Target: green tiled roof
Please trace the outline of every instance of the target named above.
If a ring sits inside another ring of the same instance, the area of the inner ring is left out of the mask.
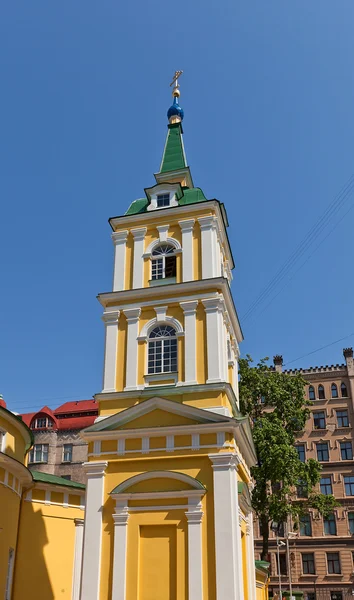
[[[256,560],[255,563],[256,568],[266,571],[268,571],[270,564],[269,562],[261,560]]]
[[[85,485],[74,481],[68,480],[64,478],[50,474],[45,473],[36,471],[32,471],[33,480],[36,482],[49,483],[47,484],[59,485],[83,490],[87,487]]]
[[[183,205],[194,204],[194,203],[208,201],[203,192],[200,188],[183,188],[183,196],[178,200],[179,205]],[[132,202],[125,214],[126,215],[131,215],[135,214],[144,213],[147,211],[148,201],[146,198],[141,198]]]
[[[181,123],[177,123],[168,125],[168,132],[160,169],[161,173],[182,169],[187,166],[183,144]]]

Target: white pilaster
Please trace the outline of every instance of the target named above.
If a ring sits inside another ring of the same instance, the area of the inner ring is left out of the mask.
[[[72,600],[80,600],[81,575],[82,565],[83,538],[84,528],[84,519],[74,519],[75,527],[75,537],[74,558],[73,577],[72,596]]]
[[[246,534],[247,556],[247,564],[248,586],[248,600],[256,600],[256,585],[254,563],[255,565],[254,544],[253,515],[250,511],[247,518]]]
[[[216,276],[216,245],[217,241],[216,237],[215,216],[206,216],[198,219],[200,225],[201,233],[202,264],[202,278],[205,279],[211,278]]]
[[[222,347],[222,340],[223,338],[221,329],[222,317],[221,311],[222,309],[222,305],[219,298],[210,298],[210,299],[201,300],[205,308],[206,317],[207,339],[207,353],[208,375],[207,383],[220,382],[224,380],[223,359],[225,353]]]
[[[188,598],[192,600],[203,600],[202,569],[202,518],[203,514],[199,500],[194,504],[189,503],[188,510],[186,514],[188,525]]]
[[[104,363],[103,386],[103,392],[112,392],[116,391],[116,375],[118,343],[118,324],[120,311],[111,311],[103,314],[102,318],[105,324],[105,348]]]
[[[214,516],[215,538],[217,600],[224,600],[228,598],[235,600],[243,600],[243,583],[241,537],[238,512],[237,468],[238,460],[236,453],[224,453],[209,455],[213,469],[214,495]]]
[[[185,375],[184,383],[189,385],[197,383],[196,368],[196,310],[198,305],[198,301],[188,301],[180,303],[180,305],[184,312],[184,331],[185,329],[184,339]]]
[[[123,311],[127,319],[128,328],[127,335],[127,346],[126,369],[126,382],[125,391],[133,390],[137,389],[138,352],[138,345],[137,341],[139,320],[141,309],[127,309]]]
[[[193,229],[195,222],[194,218],[189,220],[179,221],[179,225],[181,229],[182,233],[182,281],[189,281],[193,280],[193,268],[194,264],[193,245]]]
[[[85,524],[84,529],[83,557],[82,570],[81,600],[99,600],[100,594],[101,549],[102,543],[102,513],[105,470],[108,464],[105,460],[98,462],[94,462],[82,463],[87,477],[86,494]]]
[[[134,238],[133,278],[133,287],[134,289],[143,287],[143,273],[144,261],[143,257],[144,251],[144,239],[146,234],[147,228],[140,228],[132,229],[131,232]]]
[[[112,233],[112,238],[115,249],[114,260],[114,268],[113,287],[113,291],[117,291],[125,289],[124,281],[125,283],[125,270],[126,244],[128,233],[128,229],[123,231],[115,232]]]
[[[113,516],[114,524],[114,544],[113,569],[112,600],[126,600],[126,573],[127,551],[127,527],[129,515],[127,506],[119,504],[118,502]]]

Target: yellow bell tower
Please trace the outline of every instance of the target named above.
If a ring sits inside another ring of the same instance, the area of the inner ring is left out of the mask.
[[[179,104],[180,92],[178,82],[181,72],[176,72],[173,84],[173,103],[168,112],[168,130],[161,165],[153,186],[145,189],[145,197],[134,201],[124,215],[110,219],[115,253],[113,291],[99,295],[105,328],[105,351],[103,389],[96,396],[100,410],[97,422],[82,433],[89,444],[89,461],[85,464],[87,487],[81,593],[81,600],[256,600],[250,484],[250,467],[256,462],[248,419],[239,413],[237,364],[242,335],[230,288],[234,264],[227,234],[228,223],[224,205],[216,199],[208,200],[200,188],[194,186],[183,145],[183,111]]]

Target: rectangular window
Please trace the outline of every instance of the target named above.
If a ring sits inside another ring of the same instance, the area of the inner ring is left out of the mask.
[[[315,570],[314,553],[305,553],[307,554],[302,554],[302,564],[303,574],[315,574]]]
[[[326,429],[326,423],[325,412],[323,411],[319,411],[321,412],[317,412],[313,413],[314,427],[314,429]]]
[[[170,194],[166,193],[168,194],[158,194],[157,197],[157,207],[165,207],[170,205]]]
[[[354,512],[348,512],[348,522],[350,534],[354,535]]]
[[[303,515],[300,519],[300,535],[303,536],[311,536],[312,534],[311,520],[310,515]]]
[[[336,522],[335,516],[333,513],[324,518],[324,531],[325,535],[337,535]]]
[[[32,463],[48,463],[48,455],[49,445],[47,444],[36,444],[32,449],[29,456],[29,462]]]
[[[322,494],[328,495],[332,495],[333,492],[332,487],[331,477],[329,476],[325,476],[327,477],[321,477],[320,482],[320,490]]]
[[[330,594],[330,600],[343,600],[343,593],[341,592],[337,592],[331,591]]]
[[[337,412],[336,410],[337,420],[337,424],[338,428],[347,427],[349,427],[349,422],[348,411],[346,410],[338,410]]]
[[[71,475],[61,475],[62,478],[70,481],[71,479]]]
[[[352,442],[340,442],[341,459],[344,460],[352,460],[353,458]]]
[[[163,277],[163,258],[152,259],[152,280],[156,280],[164,278]]]
[[[287,575],[287,565],[286,554],[279,554],[279,558],[280,572],[281,575]],[[279,576],[279,573],[278,574]]]
[[[14,549],[10,548],[9,550],[8,559],[7,573],[6,578],[5,599],[6,600],[10,600],[11,596],[12,580],[13,576],[14,558]]]
[[[316,600],[316,596],[315,592],[307,592],[307,600]]]
[[[345,495],[348,496],[354,496],[354,476],[344,476],[345,491]]]
[[[36,419],[36,428],[44,428],[46,427],[47,419],[45,417],[41,417]]]
[[[317,452],[317,457],[318,461],[323,462],[328,462],[329,460],[329,453],[328,442],[321,442],[316,444]]]
[[[327,564],[328,574],[339,574],[341,573],[340,560],[339,553],[337,552],[330,552],[328,553],[327,554]]]
[[[299,444],[295,446],[298,454],[298,457],[301,462],[305,462],[306,460],[305,444]]]
[[[73,445],[71,444],[64,444],[63,449],[63,462],[72,462]]]
[[[5,440],[6,432],[2,430],[0,430],[0,452],[5,452]]]
[[[308,496],[308,490],[307,483],[304,481],[300,480],[297,487],[297,494],[298,498],[307,498]]]

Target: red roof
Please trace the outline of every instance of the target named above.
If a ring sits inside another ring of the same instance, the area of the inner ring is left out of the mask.
[[[54,414],[72,413],[92,411],[98,412],[98,403],[94,400],[80,400],[82,401],[67,402],[60,406],[54,410]]]
[[[83,400],[81,401],[67,402],[53,410],[46,406],[37,412],[27,413],[20,415],[24,423],[29,427],[35,417],[46,414],[54,421],[54,428],[49,428],[52,429],[62,430],[73,429],[82,429],[93,424],[98,414],[98,403],[94,400]],[[88,412],[92,413],[89,415],[80,415],[80,413],[86,413]],[[71,415],[68,417],[63,417],[59,418],[60,415]]]

